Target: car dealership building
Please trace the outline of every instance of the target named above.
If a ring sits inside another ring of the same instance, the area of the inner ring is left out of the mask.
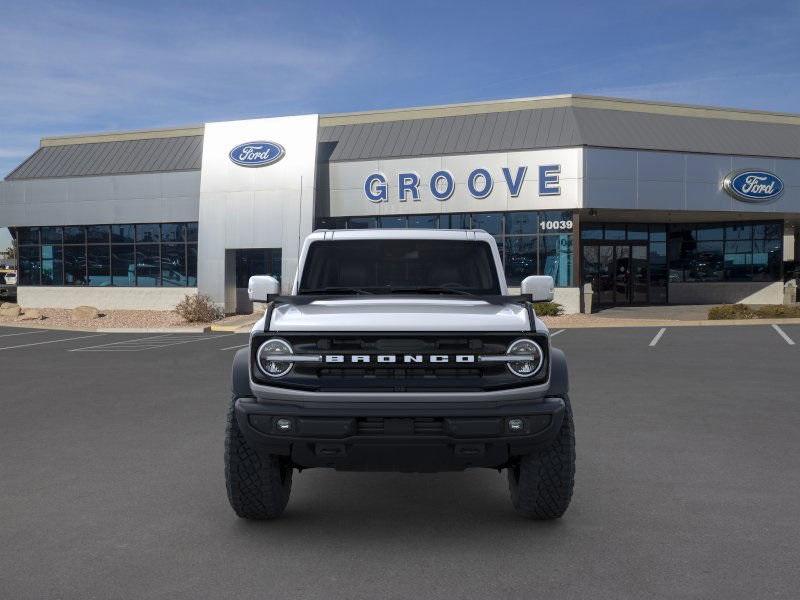
[[[269,273],[280,277],[284,291],[292,286],[302,239],[317,228],[480,228],[496,237],[512,289],[528,274],[550,274],[557,284],[556,298],[570,313],[580,310],[583,284],[592,283],[595,304],[783,303],[783,284],[794,266],[800,220],[800,115],[567,95],[334,115],[308,115],[212,123],[199,127],[43,138],[40,147],[0,183],[0,226],[10,227],[19,253],[19,303],[29,307],[72,307],[86,303],[100,308],[169,309],[188,293],[206,293],[229,312],[250,310],[245,288],[250,275]]]

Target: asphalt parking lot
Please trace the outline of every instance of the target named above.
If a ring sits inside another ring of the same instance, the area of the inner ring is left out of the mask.
[[[431,475],[339,473],[313,469],[296,476],[288,511],[279,521],[254,523],[238,520],[228,505],[224,488],[222,452],[230,360],[245,334],[105,334],[0,328],[0,597],[17,599],[216,598],[481,598],[797,598],[800,579],[800,325],[756,326],[586,329],[559,330],[554,340],[570,361],[578,450],[577,482],[572,506],[561,521],[546,523],[527,522],[512,511],[504,474],[486,470]]]

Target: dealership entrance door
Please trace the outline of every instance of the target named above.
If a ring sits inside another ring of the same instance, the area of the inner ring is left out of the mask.
[[[648,247],[647,243],[625,242],[584,242],[582,271],[584,283],[591,282],[594,293],[594,303],[599,306],[634,304],[644,304],[649,302],[649,272]]]
[[[235,311],[240,314],[250,314],[253,310],[253,305],[249,300],[247,290],[249,278],[254,275],[270,275],[276,277],[280,282],[281,276],[281,248],[261,248],[259,249],[237,249],[232,251],[235,264]]]

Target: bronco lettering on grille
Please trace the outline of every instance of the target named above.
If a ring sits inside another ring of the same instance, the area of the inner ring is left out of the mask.
[[[324,355],[324,363],[371,363],[375,362],[385,364],[392,364],[401,363],[405,364],[424,363],[448,363],[452,362],[459,363],[473,363],[477,361],[475,355],[446,355],[442,354],[430,355],[409,354],[401,355],[388,354],[375,356],[359,354],[352,355]]]

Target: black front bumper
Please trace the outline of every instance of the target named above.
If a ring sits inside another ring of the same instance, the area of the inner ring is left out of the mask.
[[[430,472],[465,469],[471,467],[503,467],[515,457],[527,454],[551,440],[560,429],[565,409],[565,400],[560,397],[539,398],[531,401],[500,403],[450,402],[437,404],[369,403],[332,402],[323,408],[266,401],[248,397],[236,399],[236,416],[238,424],[248,442],[260,453],[288,456],[297,467],[329,467],[344,470]],[[521,418],[524,424],[522,431],[512,432],[507,421],[511,418]],[[290,431],[281,431],[277,425],[280,418],[291,423]]]

